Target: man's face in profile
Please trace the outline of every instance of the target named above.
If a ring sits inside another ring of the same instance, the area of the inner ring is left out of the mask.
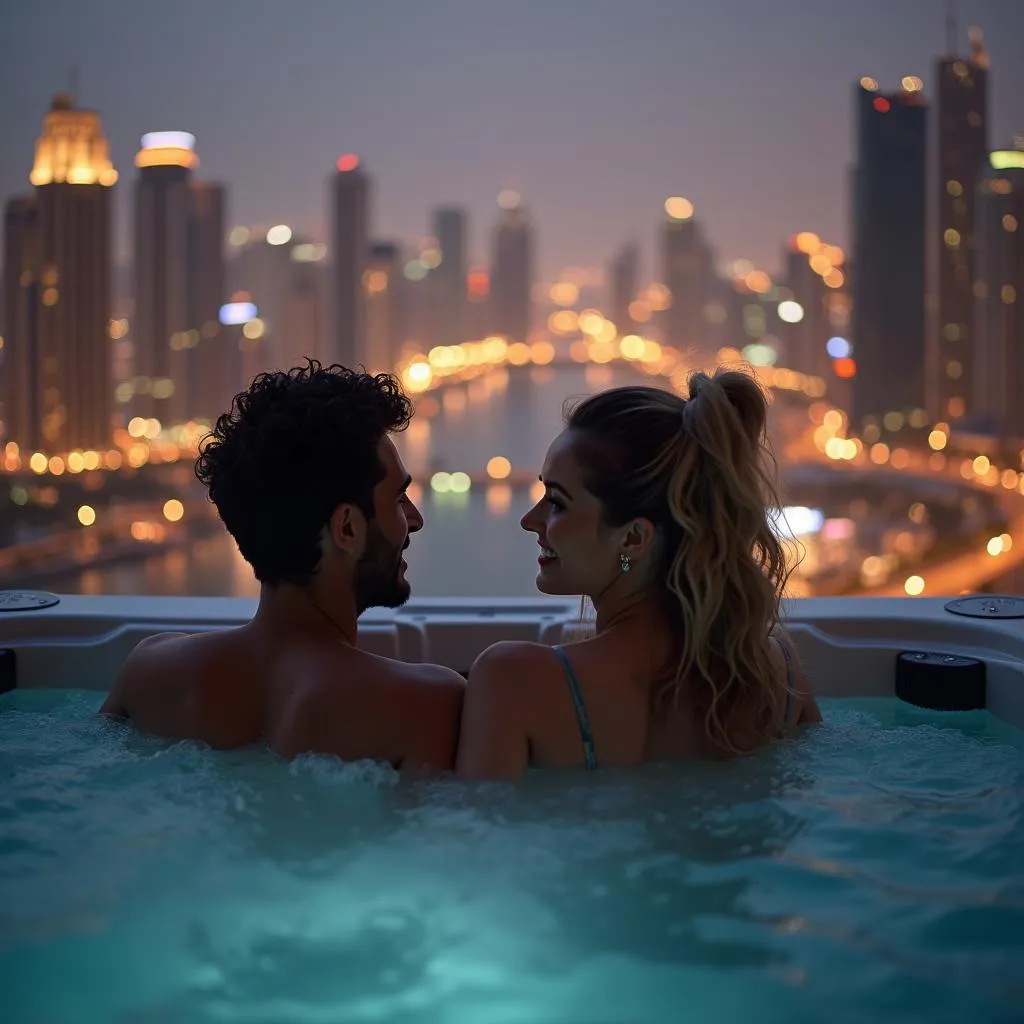
[[[410,598],[411,588],[404,575],[406,566],[402,553],[409,543],[410,534],[422,528],[422,516],[407,495],[410,478],[391,439],[386,437],[380,443],[379,456],[385,469],[385,476],[374,489],[374,518],[368,522],[366,544],[355,570],[355,594],[359,613],[370,607],[399,607]]]
[[[375,519],[369,523],[365,549],[356,566],[355,579],[355,593],[358,614],[370,607],[399,607],[409,599],[412,590],[404,575],[405,565],[402,553],[408,542],[407,536],[397,545],[388,540]]]

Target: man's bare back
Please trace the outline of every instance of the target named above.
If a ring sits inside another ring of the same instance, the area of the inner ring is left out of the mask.
[[[454,763],[464,687],[462,676],[441,666],[397,662],[357,649],[357,619],[369,607],[400,607],[410,596],[404,553],[424,522],[408,492],[411,479],[390,436],[408,424],[412,409],[398,379],[308,361],[304,367],[258,374],[203,441],[195,472],[262,587],[255,618],[237,629],[197,634],[162,634],[141,643],[129,657],[101,712],[130,719],[142,730],[169,738],[198,740],[222,750],[262,742],[286,758],[307,752],[334,754],[345,759],[379,759],[406,770],[448,770]]]
[[[101,712],[129,719],[145,732],[173,739],[193,739],[223,750],[262,742],[286,758],[308,752],[333,754],[347,760],[374,758],[408,771],[443,771],[453,768],[464,687],[462,676],[441,666],[404,664],[359,650],[316,628],[267,629],[267,624],[254,621],[240,628],[199,634],[164,633],[142,642],[129,657]]]

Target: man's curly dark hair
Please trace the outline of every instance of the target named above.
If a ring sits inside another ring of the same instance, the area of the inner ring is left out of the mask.
[[[205,484],[224,524],[260,582],[273,586],[282,582],[305,583],[317,572],[321,556],[321,532],[340,503],[354,503],[371,520],[374,514],[373,489],[386,473],[377,451],[383,436],[405,429],[411,417],[411,404],[399,381],[390,374],[371,375],[337,365],[324,366],[312,359],[306,365],[257,375],[247,390],[235,396],[230,411],[221,415],[201,444],[195,468],[196,477]]]

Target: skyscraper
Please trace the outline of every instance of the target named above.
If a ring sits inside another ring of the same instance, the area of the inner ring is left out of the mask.
[[[858,424],[866,416],[923,407],[925,344],[924,300],[925,286],[925,221],[926,107],[919,79],[905,78],[900,92],[881,93],[875,80],[863,77],[855,88],[856,162],[853,195],[853,352],[858,368],[852,387],[851,419]]]
[[[367,367],[372,372],[393,372],[401,354],[405,317],[403,264],[401,248],[396,244],[379,241],[371,246],[364,281],[366,313]]]
[[[228,408],[232,398],[242,385],[240,352],[235,337],[221,325],[218,312],[227,298],[226,265],[224,247],[227,198],[223,185],[192,180],[191,186],[192,207],[189,245],[190,275],[190,328],[199,331],[198,347],[189,348],[188,389],[190,397],[189,417],[211,421]]]
[[[136,415],[157,418],[165,427],[188,420],[187,351],[199,341],[198,331],[190,334],[189,297],[189,238],[192,209],[190,170],[199,162],[194,152],[194,137],[181,131],[144,134],[135,162],[140,171],[135,190],[134,294],[136,307],[131,321],[135,355],[135,398],[131,408]]]
[[[502,212],[494,239],[494,254],[490,286],[489,319],[492,331],[507,338],[510,342],[525,341],[529,334],[532,317],[531,294],[533,279],[532,230],[525,211],[517,194],[509,191],[498,196]]]
[[[630,243],[622,247],[613,259],[610,275],[609,317],[617,326],[620,334],[629,334],[633,328],[633,322],[629,312],[629,306],[637,296],[638,280],[639,250],[635,244]]]
[[[234,352],[227,352],[217,314],[225,298],[224,237],[224,191],[220,186],[200,184],[192,179],[191,170],[198,165],[193,136],[184,132],[157,132],[144,135],[135,162],[140,174],[136,184],[134,233],[135,311],[131,320],[135,356],[134,397],[130,406],[136,415],[157,418],[165,428],[199,418],[210,419],[221,411],[238,383],[231,371],[237,363]]]
[[[365,365],[367,358],[365,339],[365,315],[363,281],[368,251],[369,183],[355,154],[345,154],[337,160],[337,171],[332,180],[332,236],[330,249],[334,329],[328,350],[330,360],[351,367]]]
[[[976,352],[973,324],[976,238],[975,207],[979,181],[984,174],[988,151],[987,108],[987,81],[988,57],[983,48],[980,30],[970,32],[972,54],[965,58],[949,53],[938,60],[936,66],[937,96],[937,212],[934,243],[937,251],[937,333],[933,341],[936,354],[930,362],[934,377],[929,386],[930,409],[937,419],[953,421],[972,414]],[[955,31],[949,42],[951,51],[955,44]]]
[[[676,196],[665,201],[666,218],[662,230],[663,279],[671,295],[671,304],[662,317],[666,342],[686,352],[707,352],[709,348],[703,310],[714,289],[713,255],[694,216],[694,207],[687,199]]]
[[[991,152],[987,172],[979,183],[976,205],[976,279],[974,284],[976,345],[978,353],[974,394],[977,417],[983,427],[995,433],[1016,450],[1024,439],[1024,141],[1022,137],[1016,147]]]
[[[783,362],[787,367],[806,374],[828,377],[831,360],[826,347],[830,334],[826,296],[828,290],[821,275],[814,270],[806,253],[800,249],[795,236],[790,242],[785,253],[786,285],[796,302],[802,307],[803,313],[797,321],[779,321],[776,329],[783,343]]]
[[[470,266],[466,279],[467,305],[467,332],[471,338],[482,338],[490,332],[490,297],[491,281],[487,269],[481,266]],[[404,333],[408,338],[411,325],[407,320]]]
[[[441,262],[430,275],[433,303],[433,320],[432,343],[440,345],[455,345],[468,340],[466,280],[467,270],[467,218],[464,210],[454,208],[441,208],[434,212],[434,231],[441,253]]]
[[[243,295],[257,307],[257,318],[243,327],[242,350],[243,377],[247,380],[259,372],[291,366],[302,353],[295,350],[300,347],[289,329],[289,309],[292,286],[292,251],[297,245],[291,228],[285,224],[276,224],[267,229],[254,229],[248,233],[248,239],[238,248],[230,266],[229,277],[232,296]]]
[[[56,453],[81,448],[106,447],[111,438],[112,378],[109,326],[111,305],[111,188],[117,179],[98,112],[74,108],[72,96],[58,93],[45,117],[30,178],[35,193],[9,201],[5,218],[5,394],[6,437],[24,448]]]
[[[329,363],[330,359],[325,359],[328,330],[327,321],[327,294],[326,245],[303,240],[292,245],[289,255],[290,271],[285,299],[284,341],[281,364],[288,367],[299,365],[308,357]]]
[[[39,381],[42,366],[38,351],[40,302],[38,205],[34,196],[13,198],[6,204],[4,226],[4,321],[5,348],[0,366],[0,439],[12,440],[24,449],[44,447],[42,436],[42,391]]]

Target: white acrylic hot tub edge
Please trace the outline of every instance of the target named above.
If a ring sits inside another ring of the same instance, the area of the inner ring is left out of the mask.
[[[893,696],[896,658],[901,651],[918,649],[978,657],[987,664],[987,710],[1024,730],[1024,619],[978,619],[955,615],[945,610],[946,598],[814,598],[786,601],[786,618],[804,666],[820,697]],[[0,648],[15,651],[18,688],[72,687],[106,691],[131,648],[146,636],[159,632],[208,630],[240,624],[252,615],[256,602],[242,598],[100,596],[68,595],[53,607],[30,611],[0,613]],[[361,644],[378,653],[414,662],[433,661],[465,672],[480,651],[499,640],[512,638],[557,643],[579,620],[578,599],[540,598],[418,598],[398,610],[374,609],[363,616],[360,626]]]

